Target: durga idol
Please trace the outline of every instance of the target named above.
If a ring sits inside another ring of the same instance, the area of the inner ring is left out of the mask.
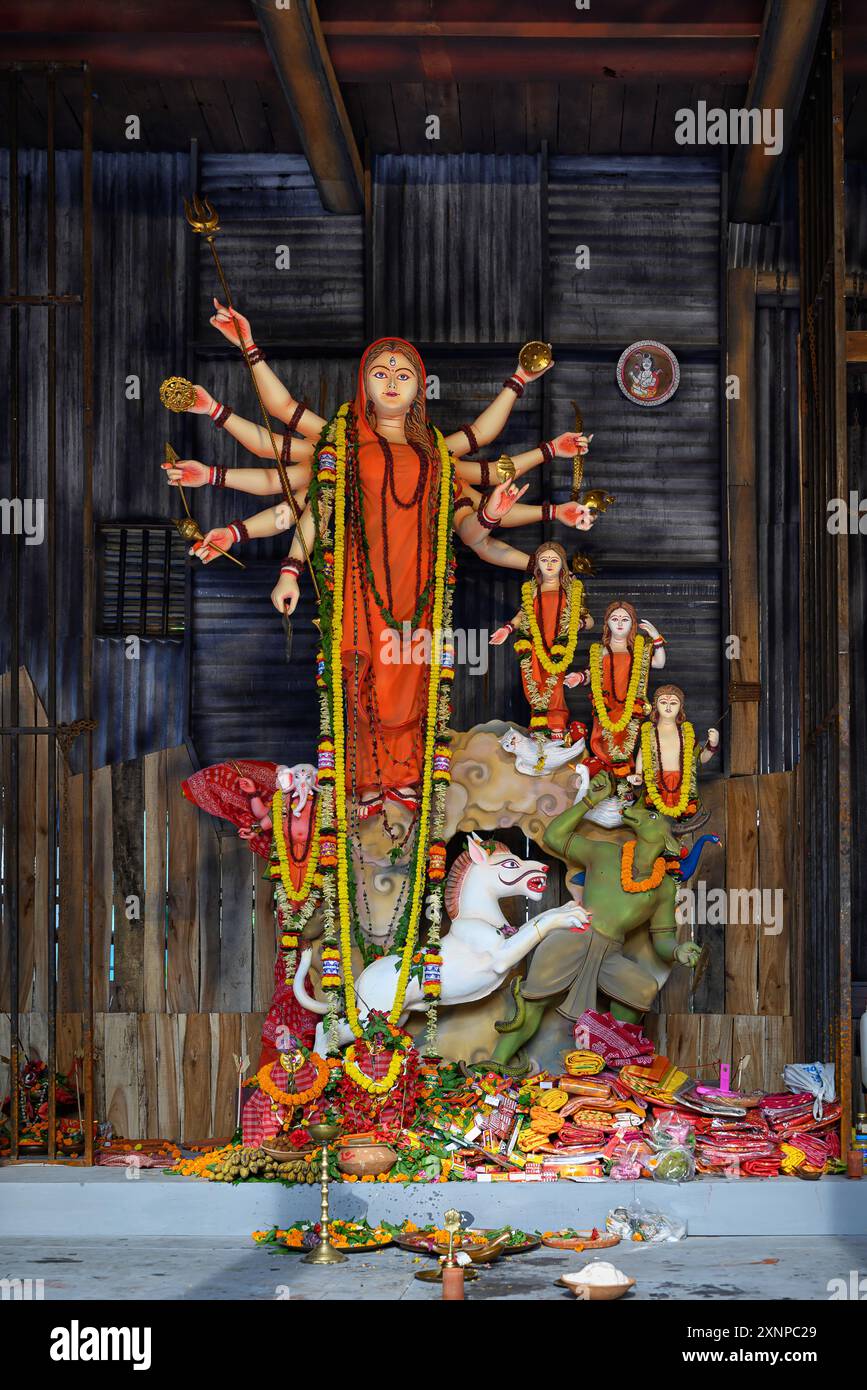
[[[303,573],[309,556],[320,594],[319,619],[324,641],[319,668],[334,701],[339,682],[345,711],[344,749],[347,789],[363,817],[379,811],[386,798],[417,809],[424,770],[426,736],[437,722],[437,700],[426,665],[384,659],[392,630],[440,629],[440,680],[453,678],[453,654],[448,645],[451,587],[454,581],[453,533],[488,562],[526,572],[532,558],[492,534],[495,529],[549,520],[588,530],[597,514],[577,503],[526,505],[517,477],[553,457],[587,451],[584,435],[566,434],[514,459],[515,475],[484,493],[475,485],[491,481],[489,464],[465,457],[497,439],[526,386],[554,364],[532,373],[519,364],[496,397],[473,422],[444,437],[426,418],[426,368],[413,345],[395,336],[378,340],[363,351],[354,398],[327,421],[291,397],[254,344],[248,320],[217,305],[212,323],[233,343],[242,333],[265,407],[288,425],[288,434],[279,440],[297,511],[295,534],[270,598],[277,610],[291,614],[298,604]],[[261,468],[215,470],[190,459],[167,469],[169,482],[197,485],[206,482],[261,494],[281,491],[276,470]],[[206,563],[237,542],[277,535],[293,522],[284,503],[209,533],[193,552]],[[265,430],[240,418],[198,386],[193,411],[207,414],[255,454],[264,458],[269,445]],[[339,652],[327,648],[339,625]]]

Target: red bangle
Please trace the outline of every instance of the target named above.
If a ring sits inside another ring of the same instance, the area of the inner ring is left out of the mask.
[[[210,412],[213,424],[218,428],[223,428],[232,414],[231,408],[218,402],[214,402],[216,409]]]
[[[483,527],[488,530],[492,530],[499,526],[499,520],[493,520],[488,517],[485,511],[484,501],[480,506],[476,514],[478,520]]]
[[[303,566],[302,562],[291,557],[287,557],[281,565],[281,574],[291,574],[298,578],[302,572]]]
[[[243,521],[239,520],[231,523],[228,528],[231,533],[233,533],[235,542],[238,543],[246,542],[250,540],[248,529]]]
[[[550,462],[555,458],[555,452],[552,443],[546,441],[541,444],[540,447],[543,457],[543,461]]]
[[[225,466],[211,466],[209,470],[209,481],[210,485],[220,488],[225,488],[227,469]]]
[[[255,365],[265,360],[265,356],[261,349],[256,346],[255,343],[245,344],[247,360],[251,365]]]
[[[503,382],[503,388],[513,390],[519,399],[524,393],[525,385],[517,376],[512,375]]]
[[[556,515],[555,506],[547,501],[543,501],[542,506],[542,521],[548,523],[556,519]]]

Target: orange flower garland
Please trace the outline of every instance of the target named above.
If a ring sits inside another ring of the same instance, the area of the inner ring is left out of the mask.
[[[664,876],[666,867],[665,859],[661,856],[656,859],[650,876],[640,881],[634,881],[633,876],[633,864],[638,841],[632,840],[622,846],[621,857],[620,879],[623,890],[630,893],[638,893],[652,890],[659,886]]]
[[[284,1091],[273,1082],[270,1073],[274,1062],[266,1064],[257,1074],[257,1079],[260,1089],[278,1104],[293,1108],[307,1103],[318,1098],[327,1085],[332,1069],[340,1064],[339,1059],[323,1059],[314,1053],[309,1053],[309,1060],[316,1068],[317,1076],[312,1085],[304,1091],[293,1093]]]

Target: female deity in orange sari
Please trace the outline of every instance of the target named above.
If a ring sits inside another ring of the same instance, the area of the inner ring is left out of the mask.
[[[422,773],[424,705],[427,685],[424,663],[388,660],[394,648],[385,638],[408,622],[414,631],[430,625],[436,514],[442,459],[426,417],[426,373],[418,352],[403,339],[387,338],[370,345],[361,359],[355,397],[346,414],[353,441],[352,494],[348,499],[344,575],[342,657],[347,717],[346,751],[348,788],[365,816],[381,808],[384,797],[415,807]],[[491,404],[475,420],[442,440],[454,474],[453,528],[485,561],[525,571],[530,557],[491,535],[494,527],[524,525],[545,519],[588,530],[596,514],[576,503],[530,505],[519,503],[525,489],[512,478],[483,493],[470,483],[490,484],[491,466],[463,458],[497,437],[527,383],[542,374],[518,366]],[[326,421],[290,397],[254,344],[248,321],[217,306],[212,322],[231,342],[243,335],[266,407],[288,423],[289,434],[279,438],[299,517],[292,545],[271,598],[279,612],[293,613],[307,556],[314,552],[318,521],[310,505]],[[213,470],[191,459],[167,468],[168,482],[196,486],[208,482],[258,493],[280,491],[276,470],[263,468]],[[206,563],[235,544],[284,531],[295,519],[284,504],[210,533],[193,550]],[[239,418],[197,386],[194,411],[207,414],[253,452],[264,456],[268,443],[263,429]],[[558,454],[572,455],[587,449],[585,436],[569,433],[514,459],[516,477]]]
[[[512,632],[518,633],[515,650],[520,659],[523,690],[531,709],[530,729],[548,738],[563,739],[571,718],[563,690],[585,683],[586,672],[569,670],[579,632],[592,627],[592,618],[583,605],[583,587],[578,579],[570,579],[566,552],[557,542],[545,542],[533,556],[533,577],[524,585],[522,608],[511,621],[498,629],[490,638],[490,645],[501,645]]]
[[[633,771],[635,749],[642,721],[647,711],[647,684],[650,668],[659,669],[665,665],[665,643],[655,626],[647,620],[639,622],[636,610],[630,602],[615,600],[605,611],[601,642],[592,644],[590,651],[590,690],[593,712],[590,747],[595,763],[592,771],[605,768],[618,778],[626,777]]]

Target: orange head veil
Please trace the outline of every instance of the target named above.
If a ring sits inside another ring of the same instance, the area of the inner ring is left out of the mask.
[[[365,382],[366,371],[374,357],[382,351],[399,353],[407,358],[418,376],[418,391],[406,421],[407,441],[422,445],[428,452],[430,448],[427,431],[426,406],[426,374],[424,364],[416,348],[406,340],[396,337],[384,337],[373,342],[364,350],[359,364],[356,395],[353,405],[358,431],[359,443],[372,442],[378,437],[367,412],[368,403]]]

